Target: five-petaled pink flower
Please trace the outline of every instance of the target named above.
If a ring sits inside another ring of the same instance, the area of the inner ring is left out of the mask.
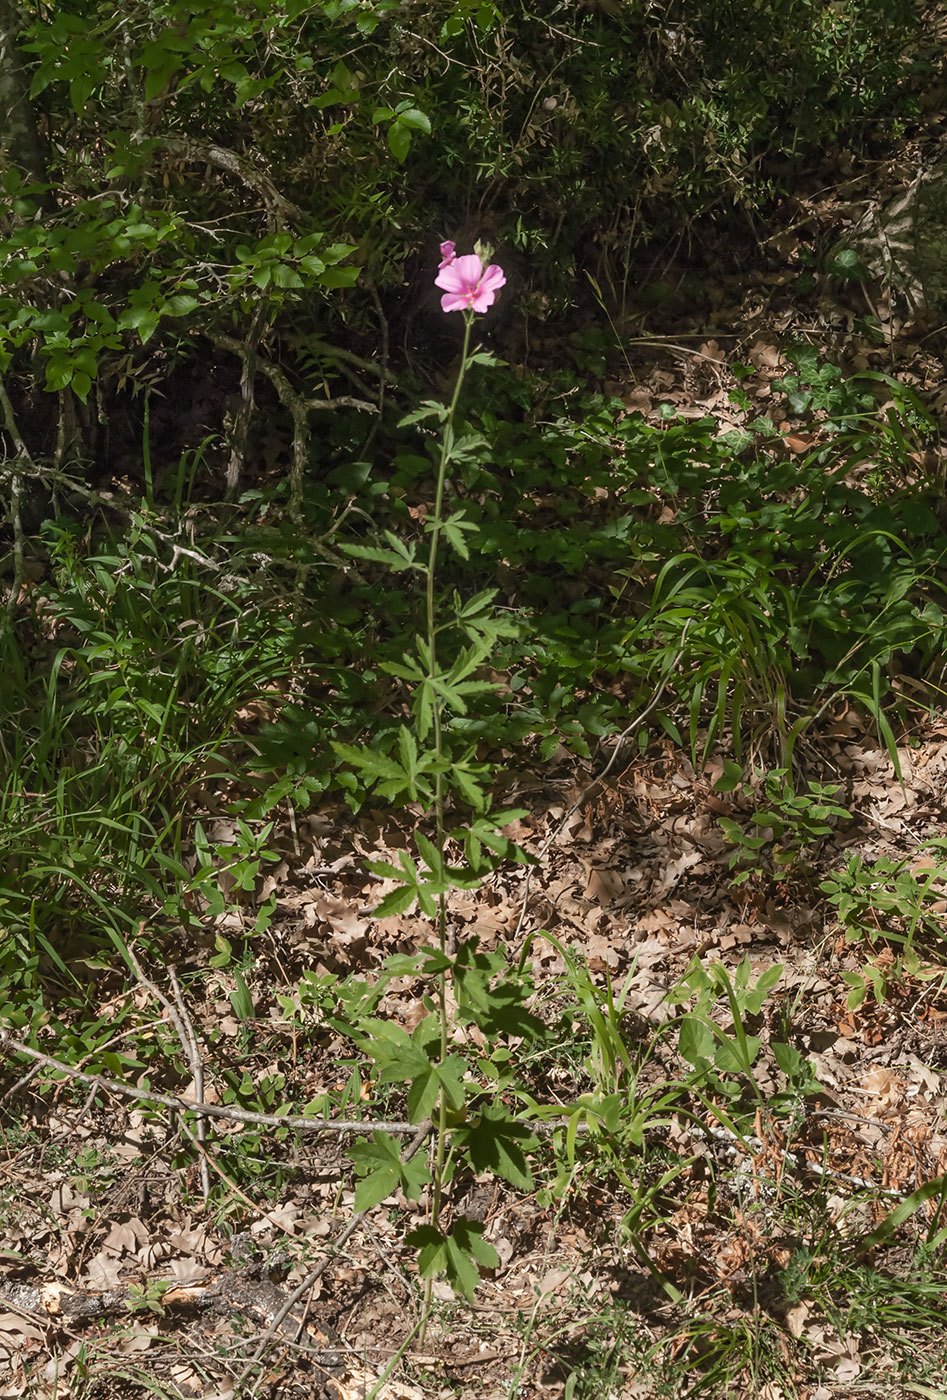
[[[445,292],[441,299],[442,308],[445,312],[470,309],[479,313],[485,312],[494,302],[498,291],[506,282],[505,274],[499,266],[491,265],[485,268],[480,258],[476,254],[456,256],[453,243],[442,243],[441,248],[442,261],[434,284]]]

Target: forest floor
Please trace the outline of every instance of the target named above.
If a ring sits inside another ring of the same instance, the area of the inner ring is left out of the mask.
[[[899,683],[910,721],[896,737],[897,766],[875,722],[851,703],[833,705],[799,740],[794,763],[815,788],[783,832],[753,824],[749,794],[728,784],[727,751],[714,743],[702,764],[670,740],[616,752],[612,735],[586,761],[562,747],[541,764],[512,756],[502,774],[502,806],[528,810],[509,833],[539,863],[500,871],[476,892],[451,898],[451,932],[532,963],[539,1011],[558,1032],[519,1066],[522,1082],[544,1104],[566,1108],[594,1082],[642,1101],[642,1141],[624,1164],[639,1198],[593,1152],[549,1139],[528,1192],[487,1176],[456,1181],[449,1206],[483,1223],[500,1260],[468,1302],[436,1283],[433,1323],[376,1393],[398,1400],[526,1400],[738,1394],[769,1400],[859,1400],[946,1394],[947,1341],[941,1211],[947,1167],[947,966],[937,952],[947,906],[947,716],[908,674]],[[4,1093],[0,1268],[0,1398],[116,1400],[153,1394],[223,1400],[238,1393],[287,1399],[367,1394],[416,1321],[420,1291],[406,1230],[424,1221],[424,1205],[395,1194],[362,1218],[339,1250],[330,1248],[353,1217],[353,1184],[338,1136],[268,1132],[217,1119],[196,1149],[175,1113],[63,1078],[37,1093],[38,1064]],[[159,1069],[175,1006],[214,1103],[223,1064],[249,1078],[269,1112],[331,1092],[357,1114],[365,1068],[336,1029],[289,1006],[302,967],[319,976],[371,980],[385,959],[431,940],[416,914],[373,918],[381,886],[365,866],[410,847],[413,812],[322,803],[307,814],[282,812],[267,838],[267,866],[207,927],[204,946],[179,949],[186,998],[161,971],[125,981],[90,965],[103,1025],[135,1006],[132,1085],[193,1099],[196,1088]],[[793,371],[783,348],[806,340],[850,370],[887,373],[915,390],[936,417],[947,399],[936,342],[899,324],[874,291],[856,286],[800,300],[788,271],[796,254],[791,229],[751,277],[719,278],[717,311],[698,326],[683,316],[668,337],[625,336],[627,361],[609,360],[609,387],[634,412],[659,425],[662,404],[731,432],[764,413],[774,422],[773,461],[801,458],[819,444],[819,412],[795,413],[781,382]],[[729,1133],[712,1113],[661,1106],[661,1088],[681,1082],[682,1066],[668,993],[692,975],[695,959],[726,969],[712,1012],[725,1043],[755,1036],[753,1132]],[[267,899],[276,904],[244,986],[253,1014],[238,1015],[240,982],[211,960],[219,937],[239,939]],[[213,848],[237,842],[240,824],[219,785],[212,803],[190,805]],[[375,1013],[411,1030],[424,1011],[416,983],[392,981]],[[273,1318],[299,1282],[311,1280],[306,1298],[273,1335]],[[781,759],[764,737],[744,765],[772,772]],[[854,461],[851,479],[862,480],[874,463]],[[882,332],[859,334],[863,315]],[[201,1162],[214,1189],[204,1201]]]

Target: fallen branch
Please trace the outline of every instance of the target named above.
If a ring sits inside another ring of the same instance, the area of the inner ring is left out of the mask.
[[[22,1055],[62,1074],[103,1091],[147,1103],[167,1107],[179,1113],[211,1116],[229,1121],[254,1125],[291,1128],[298,1131],[347,1132],[366,1134],[377,1132],[393,1135],[417,1132],[418,1124],[399,1121],[340,1120],[272,1114],[262,1114],[237,1108],[198,1101],[191,1103],[177,1097],[139,1088],[104,1076],[83,1072],[56,1058],[42,1053],[16,1039],[5,1030],[0,1029],[0,1051]]]
[[[318,1265],[308,1273],[287,1298],[270,1322],[267,1330],[261,1338],[254,1352],[235,1381],[233,1392],[237,1395],[277,1335],[284,1321],[299,1300],[313,1287],[327,1267],[332,1256],[327,1252]],[[428,1119],[419,1128],[412,1141],[401,1154],[402,1164],[411,1159],[424,1143],[430,1131],[431,1123]],[[368,1211],[361,1211],[352,1217],[333,1245],[333,1252],[337,1254],[367,1216]]]

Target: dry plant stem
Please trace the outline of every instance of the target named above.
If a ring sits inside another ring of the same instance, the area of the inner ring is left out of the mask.
[[[255,373],[258,349],[263,330],[268,303],[265,298],[260,300],[252,318],[244,349],[240,386],[240,405],[234,417],[231,431],[230,452],[226,475],[226,499],[230,501],[236,499],[246,459],[246,451],[250,424],[255,406]]]
[[[33,463],[31,467],[31,476],[38,480],[62,487],[97,506],[107,506],[110,511],[119,512],[130,520],[136,512],[136,506],[116,500],[112,494],[90,489],[63,471]],[[158,561],[158,567],[167,572],[175,569],[180,558],[186,558],[216,573],[223,573],[224,565],[192,548],[184,546],[171,535],[149,524],[149,533],[172,547],[172,557],[170,565]],[[345,567],[356,581],[363,581],[347,560],[343,559],[325,546],[354,506],[350,502],[329,530],[311,542],[311,548],[324,554],[332,565]],[[265,561],[270,564],[294,564],[297,562],[273,555],[264,555]],[[339,404],[342,400],[332,400],[332,406]],[[325,405],[328,401],[319,401]]]
[[[417,1125],[409,1122],[393,1121],[335,1120],[260,1113],[198,1101],[190,1103],[173,1096],[138,1088],[104,1076],[83,1072],[56,1058],[42,1053],[18,1040],[0,1027],[0,1052],[22,1055],[64,1075],[99,1090],[153,1105],[161,1105],[182,1114],[201,1114],[227,1121],[313,1132],[349,1132],[360,1134],[380,1132],[392,1135],[406,1134],[415,1131]]]
[[[247,1206],[254,1216],[267,1222],[273,1229],[297,1240],[295,1233],[266,1212],[261,1206],[244,1193],[237,1183],[233,1180],[186,1124],[182,1121],[180,1125],[182,1132],[199,1154],[204,1171],[213,1170],[229,1189]]]
[[[35,465],[17,426],[15,415],[2,377],[0,377],[0,405],[3,415],[3,425],[12,443],[14,466],[10,476],[10,493],[9,516],[13,537],[14,576],[7,602],[8,613],[12,614],[19,601],[25,575],[25,539],[21,511],[24,471],[35,472]]]
[[[295,391],[280,368],[268,361],[259,359],[255,368],[272,382],[282,405],[290,414],[293,425],[293,459],[290,476],[289,513],[292,520],[300,523],[304,474],[308,458],[309,426],[309,412],[350,406],[373,414],[378,412],[377,405],[364,400],[346,396],[330,399],[306,398]],[[214,335],[214,343],[245,359],[246,347],[239,341],[228,336]]]
[[[372,424],[358,455],[363,458],[376,437],[381,420],[384,411],[390,347],[389,328],[376,286],[372,281],[369,285],[369,290],[378,318],[381,336],[381,360],[379,372],[379,385],[377,406],[378,415]]]
[[[296,1304],[315,1284],[328,1266],[333,1256],[341,1250],[367,1216],[368,1211],[362,1211],[353,1216],[331,1247],[317,1266],[307,1274],[288,1297],[260,1339],[253,1354],[234,1383],[234,1397],[238,1396],[242,1387],[278,1333],[280,1326]],[[408,1162],[422,1146],[431,1129],[430,1120],[425,1120],[417,1129],[413,1138],[401,1155],[402,1162]]]
[[[168,971],[174,995],[174,1005],[169,999],[145,974],[133,950],[126,944],[124,952],[139,984],[163,1006],[174,1029],[190,1067],[194,1086],[195,1100],[203,1101],[203,1067],[193,1027],[183,1002],[174,967],[169,965]],[[209,1174],[206,1159],[201,1157],[201,1179],[202,1193],[205,1204],[209,1197]],[[199,1114],[196,1119],[195,1138],[203,1146],[206,1139],[206,1120]]]
[[[572,817],[596,788],[609,774],[623,750],[627,740],[654,710],[666,688],[671,674],[675,669],[684,651],[684,644],[690,624],[689,619],[683,628],[680,646],[645,709],[619,734],[607,763],[598,775],[587,784],[538,852],[535,865],[528,867],[526,873],[520,914],[514,936],[514,945],[521,933],[527,913],[532,871],[541,864],[549,850],[562,833]]]
[[[174,965],[168,965],[167,970],[179,1016],[186,1035],[185,1049],[189,1060],[194,1086],[195,1099],[202,1102],[204,1098],[204,1083],[203,1064],[194,1027],[185,1004]],[[208,1200],[210,1187],[208,1163],[210,1159],[205,1148],[207,1129],[206,1119],[199,1115],[196,1119],[194,1138],[201,1152],[201,1183],[203,1199]]]
[[[465,326],[460,368],[445,422],[436,483],[436,492],[426,576],[426,638],[430,676],[434,677],[437,671],[435,605],[435,585],[444,491],[452,444],[452,425],[462,386],[468,357],[473,313],[465,314]],[[441,717],[441,702],[435,691],[432,704],[435,769],[435,805],[436,847],[442,863],[446,861],[444,808],[443,741]],[[437,1102],[436,1134],[430,1216],[432,1227],[438,1229],[443,1195],[443,1175],[446,1156],[447,1130],[447,1103],[442,1087]],[[441,971],[437,981],[437,998],[440,1029],[440,1061],[446,1062],[448,1049],[448,1024],[446,972]],[[442,892],[438,897],[437,922],[438,944],[442,956],[447,955],[447,896]],[[418,1344],[423,1347],[433,1294],[433,1277],[427,1277],[425,1283]]]

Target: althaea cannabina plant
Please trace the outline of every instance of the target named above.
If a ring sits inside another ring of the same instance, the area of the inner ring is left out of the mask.
[[[469,1295],[478,1280],[478,1266],[495,1267],[496,1253],[482,1235],[483,1225],[456,1215],[448,1232],[441,1228],[444,1193],[462,1159],[476,1172],[493,1171],[524,1191],[533,1185],[527,1156],[539,1143],[525,1123],[516,1120],[491,1084],[470,1073],[467,1060],[452,1049],[452,1023],[477,1026],[485,1044],[509,1033],[530,1040],[543,1035],[543,1024],[524,1005],[532,989],[526,976],[510,969],[504,951],[481,952],[474,937],[452,946],[447,934],[447,896],[452,889],[474,889],[505,860],[525,863],[530,857],[500,832],[525,811],[491,811],[490,776],[450,717],[464,718],[470,698],[496,689],[492,682],[478,678],[502,638],[514,634],[516,626],[493,612],[494,589],[464,601],[454,593],[448,623],[435,585],[439,546],[442,541],[467,558],[467,541],[477,528],[459,500],[453,513],[444,513],[449,465],[489,445],[477,434],[454,435],[454,418],[465,373],[472,363],[495,363],[488,353],[468,351],[475,316],[489,309],[506,280],[503,270],[474,254],[457,256],[454,242],[443,242],[435,284],[443,291],[442,310],[464,313],[464,339],[459,371],[449,406],[431,400],[402,420],[402,426],[436,417],[441,427],[433,509],[424,526],[429,538],[426,561],[417,546],[386,530],[386,547],[348,544],[345,551],[400,572],[413,571],[424,577],[425,621],[413,649],[401,662],[382,662],[383,669],[402,680],[410,691],[411,727],[402,726],[396,747],[385,754],[340,744],[332,745],[382,797],[414,803],[425,811],[415,830],[416,859],[400,850],[398,863],[370,862],[372,872],[396,883],[375,910],[378,917],[407,913],[416,904],[436,929],[436,945],[387,961],[388,976],[424,976],[435,995],[426,1000],[430,1011],[410,1034],[394,1022],[364,1021],[353,1036],[375,1063],[380,1083],[404,1083],[409,1121],[431,1118],[436,1138],[431,1169],[402,1161],[390,1138],[382,1134],[349,1150],[361,1180],[356,1192],[356,1208],[367,1208],[385,1199],[398,1184],[410,1200],[430,1185],[429,1221],[407,1237],[419,1250],[419,1269],[427,1283],[422,1319],[428,1316],[433,1275],[444,1272],[453,1285]],[[453,806],[471,809],[465,826],[447,830],[448,790],[454,792]],[[444,654],[450,632],[455,634],[449,660]],[[463,857],[449,862],[450,847]]]

